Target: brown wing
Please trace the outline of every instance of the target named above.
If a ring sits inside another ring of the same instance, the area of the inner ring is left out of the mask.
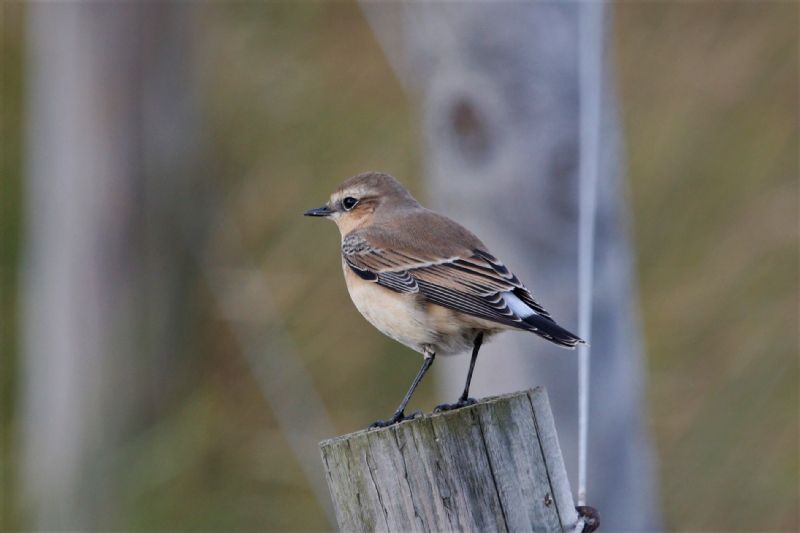
[[[445,254],[433,254],[428,239],[424,247],[407,238],[401,243],[395,238],[393,244],[384,232],[374,230],[353,232],[342,241],[342,252],[347,265],[364,280],[375,282],[389,289],[403,293],[418,293],[427,301],[464,313],[521,329],[536,330],[527,319],[532,314],[551,322],[551,317],[514,275],[498,260],[482,248],[482,244],[473,235],[474,241],[469,243],[481,247],[469,248],[451,240],[437,250],[444,248]],[[521,308],[513,302],[519,302],[531,309]],[[395,245],[382,247],[378,243]]]

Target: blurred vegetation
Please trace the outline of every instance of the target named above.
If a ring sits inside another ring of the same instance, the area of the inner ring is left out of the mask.
[[[9,498],[14,472],[14,458],[11,452],[16,375],[16,346],[18,317],[16,285],[19,265],[20,237],[22,210],[21,200],[22,120],[22,53],[23,37],[21,25],[23,19],[20,7],[2,4],[0,8],[0,418],[0,514],[0,529],[6,524],[15,511]]]
[[[661,466],[663,499],[668,527],[695,530],[769,530],[798,528],[798,254],[798,42],[798,4],[714,3],[692,4],[625,4],[617,6],[617,51],[620,95],[626,134],[645,334],[649,357],[650,405]]]
[[[649,405],[659,458],[666,526],[676,530],[795,530],[798,524],[798,173],[798,6],[790,3],[623,3],[615,4],[614,55],[625,136],[649,368]],[[340,179],[365,169],[381,169],[399,176],[421,198],[421,146],[414,103],[403,93],[356,5],[350,2],[235,2],[198,5],[196,36],[209,138],[226,218],[240,227],[246,249],[263,269],[277,309],[340,431],[350,431],[391,412],[419,363],[415,356],[369,327],[350,304],[340,273],[336,228],[301,218],[302,209],[320,204]],[[246,364],[208,294],[199,286],[195,300],[207,307],[192,326],[198,337],[190,345],[191,380],[160,405],[152,422],[116,454],[123,499],[119,530],[317,530],[329,528]],[[3,6],[0,100],[2,104],[0,331],[3,431],[2,529],[26,528],[12,486],[16,451],[13,445],[18,313],[16,287],[19,265],[22,195],[23,5]],[[428,381],[413,402],[420,407],[435,404]],[[220,230],[208,245],[224,254],[227,236]]]

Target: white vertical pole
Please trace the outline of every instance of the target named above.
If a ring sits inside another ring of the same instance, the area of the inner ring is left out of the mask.
[[[599,167],[599,140],[601,119],[603,37],[603,0],[588,0],[581,4],[579,18],[580,153],[579,166],[578,298],[579,310],[579,336],[590,342],[592,311],[594,246],[597,186]],[[579,506],[586,505],[587,475],[587,460],[589,407],[590,344],[581,344],[579,348],[578,382],[579,386],[579,457],[577,502]]]

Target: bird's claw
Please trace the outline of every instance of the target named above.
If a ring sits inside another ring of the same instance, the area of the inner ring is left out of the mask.
[[[437,413],[453,410],[472,405],[478,402],[473,398],[463,398],[452,404],[441,404],[435,407],[434,412]]]
[[[402,411],[394,413],[394,414],[390,419],[386,420],[379,420],[374,422],[370,425],[368,429],[383,428],[405,421],[412,420],[422,415],[422,411],[416,410],[409,415],[405,415]]]

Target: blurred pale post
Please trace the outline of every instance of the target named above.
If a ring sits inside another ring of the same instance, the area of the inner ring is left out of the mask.
[[[185,299],[176,296],[187,281],[186,256],[175,242],[188,198],[197,209],[197,186],[189,191],[186,180],[199,181],[191,167],[193,120],[186,42],[190,20],[187,9],[175,4],[89,2],[85,3],[32,3],[27,6],[27,85],[30,92],[27,115],[25,248],[24,252],[21,432],[21,482],[34,529],[112,529],[121,499],[116,490],[125,466],[123,443],[146,424],[174,381],[178,364],[173,342],[186,314],[176,309]]]
[[[436,207],[474,230],[510,266],[560,322],[577,327],[577,250],[579,130],[578,6],[576,2],[413,4],[364,2],[362,6],[402,83],[421,100],[430,196]],[[603,530],[641,530],[660,526],[653,459],[645,423],[643,359],[636,305],[635,280],[620,163],[621,146],[612,78],[608,70],[605,75],[596,235],[591,378],[588,491],[588,503],[599,509]],[[559,436],[573,486],[577,483],[577,356],[522,334],[508,334],[487,345],[478,361],[474,386],[475,396],[526,389],[534,385],[545,385],[550,394]],[[463,383],[468,358],[437,360],[442,399],[455,397]]]

